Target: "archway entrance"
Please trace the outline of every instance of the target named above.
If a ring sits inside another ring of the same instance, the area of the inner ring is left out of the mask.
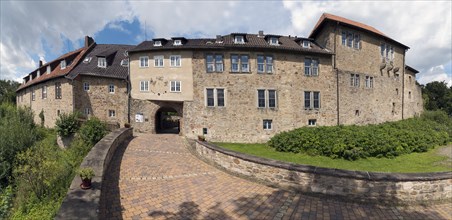
[[[174,108],[168,107],[162,107],[156,112],[155,119],[155,129],[156,133],[170,133],[179,134],[180,130],[180,117],[178,113]]]

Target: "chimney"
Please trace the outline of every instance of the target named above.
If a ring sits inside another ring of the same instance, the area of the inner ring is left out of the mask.
[[[89,47],[92,43],[93,45],[94,41],[93,38],[89,37],[90,36],[85,36],[85,40],[84,47]]]
[[[261,29],[258,33],[258,37],[264,37],[264,31],[262,30]]]
[[[42,67],[43,63],[42,60],[39,60],[39,67]]]
[[[216,43],[222,43],[222,36],[220,35],[216,35]]]

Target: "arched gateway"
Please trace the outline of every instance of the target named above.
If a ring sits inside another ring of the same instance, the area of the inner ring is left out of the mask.
[[[155,129],[156,133],[170,133],[179,134],[180,130],[180,123],[181,117],[175,109],[171,107],[161,107],[156,111],[155,116]]]

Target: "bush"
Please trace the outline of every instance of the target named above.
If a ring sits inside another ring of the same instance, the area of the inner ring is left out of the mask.
[[[94,145],[104,137],[107,133],[107,127],[105,123],[94,117],[93,117],[84,123],[80,129],[79,134],[82,140],[91,145]]]
[[[79,128],[78,113],[72,113],[70,114],[62,113],[56,121],[56,129],[57,133],[61,136],[66,137],[77,132],[78,128]]]
[[[389,122],[377,125],[357,126],[353,125],[349,126],[315,127],[304,127],[278,134],[271,138],[268,144],[278,151],[299,153],[302,152],[314,155],[322,155],[334,158],[341,158],[349,160],[355,160],[360,158],[373,157],[386,157],[391,158],[396,156],[413,152],[424,152],[438,145],[444,145],[451,141],[452,119],[443,113],[426,112],[419,118],[413,118],[396,122]]]

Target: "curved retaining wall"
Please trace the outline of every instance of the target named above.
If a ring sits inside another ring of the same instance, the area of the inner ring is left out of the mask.
[[[75,176],[64,200],[55,219],[59,219],[63,220],[70,219],[98,219],[99,206],[103,177],[104,179],[104,174],[111,160],[117,149],[123,142],[132,138],[133,136],[133,128],[120,128],[110,133],[101,140],[95,145],[84,159],[80,166],[81,167],[92,167],[96,175],[92,180],[92,189],[87,190],[83,190],[80,188],[81,180],[78,175]]]
[[[343,197],[348,200],[359,201],[375,202],[387,204],[397,204],[426,203],[440,201],[451,201],[452,197],[452,172],[424,173],[383,173],[360,171],[352,171],[317,167],[313,166],[295,164],[257,157],[228,150],[221,148],[206,142],[195,141],[194,149],[198,155],[204,160],[226,170],[238,175],[249,177],[260,182],[271,185],[277,185],[285,188],[289,188],[309,193],[318,193],[329,196],[334,196]]]

